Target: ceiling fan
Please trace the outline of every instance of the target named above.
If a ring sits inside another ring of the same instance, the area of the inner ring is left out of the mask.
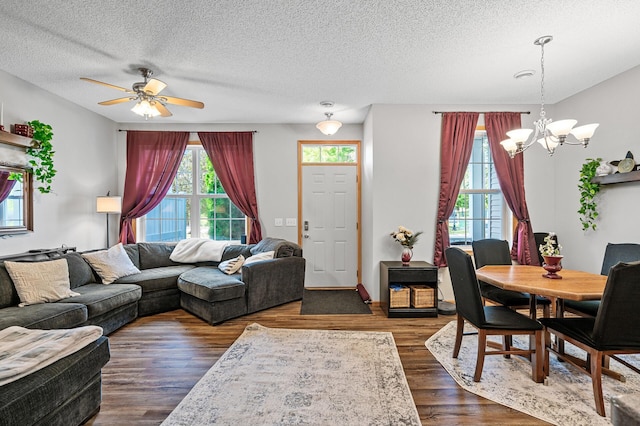
[[[204,108],[204,103],[197,101],[174,97],[158,95],[167,85],[163,82],[154,78],[149,78],[153,75],[153,71],[147,68],[137,68],[145,81],[133,83],[132,89],[128,89],[118,86],[88,78],[82,77],[79,79],[89,82],[98,84],[119,90],[130,94],[131,96],[99,102],[100,105],[112,105],[132,101],[137,101],[136,105],[131,110],[137,114],[145,117],[145,119],[156,116],[168,117],[173,114],[166,108],[166,104],[171,104],[201,109]]]

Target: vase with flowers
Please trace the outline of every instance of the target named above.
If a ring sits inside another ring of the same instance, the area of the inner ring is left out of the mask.
[[[402,264],[404,266],[410,266],[410,261],[413,256],[413,252],[412,251],[413,247],[417,242],[419,236],[423,233],[422,231],[414,232],[402,226],[399,226],[397,231],[390,233],[390,236],[396,241],[400,243],[403,247],[401,258]]]
[[[542,275],[543,277],[551,279],[561,279],[562,277],[556,273],[562,269],[561,261],[563,257],[560,253],[561,247],[558,243],[555,233],[549,233],[544,239],[544,244],[540,244],[539,250],[544,260],[542,267],[548,272]]]

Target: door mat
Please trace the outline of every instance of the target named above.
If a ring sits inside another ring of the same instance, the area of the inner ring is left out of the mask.
[[[344,314],[372,314],[369,305],[364,303],[358,292],[352,289],[326,290],[311,290],[305,289],[303,295],[301,310],[301,315],[321,315]]]

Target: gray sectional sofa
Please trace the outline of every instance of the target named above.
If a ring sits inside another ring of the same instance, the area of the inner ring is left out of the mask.
[[[274,258],[255,262],[242,267],[237,273],[227,275],[218,268],[218,262],[187,264],[174,262],[169,258],[176,244],[168,243],[137,243],[123,246],[127,254],[140,273],[123,277],[108,285],[102,284],[100,278],[79,253],[65,250],[50,250],[0,258],[0,329],[15,325],[36,329],[71,328],[84,325],[97,325],[103,327],[105,336],[138,317],[182,308],[212,324],[303,298],[305,262],[299,245],[280,239],[266,238],[256,245],[230,245],[225,248],[221,261],[231,259],[241,254],[246,258],[265,252],[274,251]],[[15,424],[15,419],[21,419],[20,424],[78,424],[89,418],[99,409],[100,397],[101,369],[109,359],[108,339],[104,336],[94,344],[35,373],[0,388],[0,425]],[[18,294],[4,265],[4,261],[39,262],[61,258],[66,259],[69,269],[71,289],[81,295],[54,302],[20,307]]]

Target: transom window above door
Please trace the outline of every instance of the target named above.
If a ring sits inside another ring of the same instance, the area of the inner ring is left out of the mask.
[[[357,163],[357,145],[342,144],[338,145],[320,144],[316,145],[312,144],[304,144],[302,147],[302,163]]]

